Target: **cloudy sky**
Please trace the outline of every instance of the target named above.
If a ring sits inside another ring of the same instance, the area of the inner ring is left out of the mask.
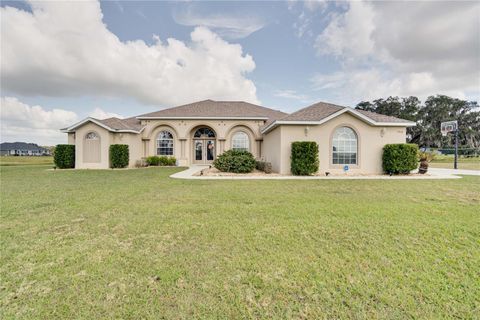
[[[100,2],[92,0],[71,2],[1,1],[1,141],[25,141],[48,145],[66,142],[66,137],[57,130],[88,116],[103,118],[112,116],[126,117],[203,99],[244,100],[289,112],[318,101],[325,101],[352,106],[361,101],[396,95],[403,96],[415,95],[423,99],[432,94],[445,94],[465,99],[478,100],[480,95],[480,2],[419,1],[397,2],[323,2],[319,1],[255,2],[194,2],[116,1]]]

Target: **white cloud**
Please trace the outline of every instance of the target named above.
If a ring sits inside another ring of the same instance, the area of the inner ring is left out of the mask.
[[[181,25],[188,26],[202,26],[213,30],[221,36],[228,39],[237,39],[244,38],[261,29],[267,24],[259,16],[239,14],[233,15],[228,15],[224,13],[220,14],[214,14],[210,13],[206,14],[202,14],[193,10],[193,7],[189,7],[188,9],[182,12],[178,12],[173,15],[175,22]]]
[[[340,63],[342,69],[331,74],[318,74],[311,79],[316,90],[332,90],[333,94],[343,98],[343,101],[351,103],[393,95],[415,95],[423,99],[429,95],[442,93],[464,98],[480,89],[480,38],[478,34],[478,17],[480,10],[480,4],[475,2],[351,2],[344,11],[333,16],[327,26],[317,38],[315,46],[319,55],[334,55]]]
[[[370,37],[374,27],[373,22],[374,16],[374,12],[371,6],[365,4],[360,2],[351,2],[349,10],[342,14],[334,14],[329,24],[317,38],[315,46],[320,53],[326,54],[330,53],[343,58],[348,58],[352,56],[360,56],[368,54],[372,52],[374,44]]]
[[[42,145],[52,145],[66,142],[66,134],[61,132],[60,129],[70,126],[80,120],[80,117],[74,112],[61,109],[57,109],[47,110],[43,107],[38,105],[31,106],[18,100],[16,97],[0,97],[1,117],[1,142],[13,142],[17,141],[38,143]],[[88,115],[97,119],[104,119],[112,117],[123,118],[123,116],[115,113],[109,112],[98,107],[91,111]]]
[[[37,105],[31,106],[21,102],[17,98],[11,97],[0,97],[1,115],[1,142],[15,142],[17,141],[38,143],[44,145],[52,145],[66,142],[66,134],[60,132],[59,129],[71,125],[79,120],[77,114],[73,112],[59,109],[54,109],[49,111]]]
[[[115,113],[104,111],[103,109],[96,107],[89,115],[89,116],[97,119],[105,119],[109,118],[114,117],[121,119],[125,118],[122,115]]]
[[[308,96],[299,93],[294,90],[277,90],[276,92],[275,90],[274,96],[282,98],[297,100],[305,103],[310,102],[310,100]]]
[[[123,42],[114,34],[108,30],[103,22],[100,4],[96,1],[77,1],[73,2],[31,2],[32,13],[6,6],[0,9],[2,18],[1,25],[2,48],[1,71],[2,88],[14,93],[29,95],[63,96],[88,94],[106,96],[132,97],[142,102],[169,106],[208,98],[217,99],[242,100],[259,103],[254,83],[245,76],[255,69],[255,64],[251,56],[243,53],[241,45],[228,43],[205,27],[197,27],[191,34],[191,44],[170,38],[163,44],[158,38],[152,46],[141,40]]]

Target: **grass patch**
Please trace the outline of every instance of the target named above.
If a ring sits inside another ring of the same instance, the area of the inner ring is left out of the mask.
[[[446,156],[436,155],[435,159],[429,163],[430,167],[435,168],[449,168],[453,169],[454,165],[454,156],[450,155]],[[480,157],[471,157],[467,158],[463,157],[458,157],[458,169],[480,170]]]
[[[179,168],[150,168],[134,170],[88,170],[48,171],[43,166],[1,167],[1,280],[0,300],[3,319],[98,318],[318,318],[475,318],[479,313],[480,275],[479,177],[440,181],[430,180],[386,180],[239,181],[175,180],[167,177]]]
[[[52,165],[53,167],[53,156],[1,156],[0,159],[0,166],[4,166],[31,165]]]

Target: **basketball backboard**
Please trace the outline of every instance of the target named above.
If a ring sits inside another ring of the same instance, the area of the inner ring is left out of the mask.
[[[443,136],[445,136],[450,132],[454,132],[457,130],[458,126],[458,122],[456,120],[454,121],[441,122],[441,132]]]

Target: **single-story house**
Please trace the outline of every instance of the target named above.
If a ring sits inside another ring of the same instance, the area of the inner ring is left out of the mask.
[[[33,143],[17,142],[12,143],[6,142],[0,144],[0,154],[3,156],[39,156],[50,155],[50,150],[39,146]]]
[[[61,130],[68,134],[68,143],[76,145],[76,168],[90,168],[103,169],[109,167],[109,145],[114,144],[129,144],[130,160],[129,167],[133,167],[144,158],[155,155],[174,156],[179,166],[188,166],[194,164],[211,164],[218,155],[229,149],[248,150],[258,159],[271,162],[273,171],[283,174],[290,174],[290,165],[291,143],[295,141],[316,141],[319,147],[320,172],[342,172],[347,165],[350,172],[359,173],[380,173],[382,169],[382,149],[385,144],[406,142],[406,128],[416,124],[406,120],[328,103],[320,102],[290,114],[242,101],[221,101],[205,100],[125,119],[111,118],[103,120],[88,118]]]

